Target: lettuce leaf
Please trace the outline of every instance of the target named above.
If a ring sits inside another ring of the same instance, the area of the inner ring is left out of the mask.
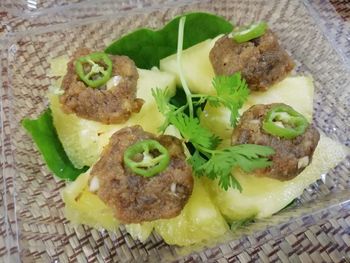
[[[159,67],[159,60],[177,52],[177,38],[179,21],[181,17],[180,16],[173,19],[160,30],[154,30],[143,28],[126,35],[114,42],[105,49],[105,52],[114,55],[126,55],[133,59],[138,68],[150,69],[154,66]],[[186,14],[186,24],[184,32],[184,37],[183,48],[186,49],[207,39],[216,37],[218,35],[231,32],[233,28],[232,24],[227,21],[223,18],[212,14],[198,12]]]
[[[48,167],[56,176],[62,179],[73,181],[82,173],[86,171],[89,167],[84,167],[81,169],[76,169],[68,158],[58,137],[54,126],[50,109],[46,109],[37,119],[33,120],[27,119],[23,119],[21,123],[22,125],[27,131],[31,136],[38,148],[40,152],[43,156]]]

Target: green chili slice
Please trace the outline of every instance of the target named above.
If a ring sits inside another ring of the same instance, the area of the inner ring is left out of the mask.
[[[263,130],[268,133],[272,135],[288,139],[292,139],[304,133],[309,124],[305,117],[296,111],[292,107],[285,105],[278,105],[269,110],[264,119],[263,124]]]
[[[111,78],[112,72],[112,62],[108,55],[102,52],[97,52],[78,58],[75,62],[75,68],[76,72],[80,78],[84,83],[90,87],[95,88],[99,87],[103,85]]]
[[[235,29],[232,33],[232,37],[236,42],[241,43],[246,42],[259,37],[263,35],[266,31],[267,27],[267,23],[263,22],[259,22],[261,23],[254,23],[248,26],[241,27],[236,31]]]
[[[124,164],[129,168],[135,173],[142,176],[146,177],[150,177],[155,175],[161,172],[166,169],[170,161],[170,157],[167,149],[162,145],[158,141],[149,139],[150,140],[146,140],[140,141],[128,147],[124,153]]]

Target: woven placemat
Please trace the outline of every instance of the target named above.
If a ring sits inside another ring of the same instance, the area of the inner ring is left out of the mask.
[[[172,255],[176,253],[174,248],[165,244],[159,237],[153,236],[145,245],[132,240],[122,228],[116,235],[108,233],[96,231],[84,226],[72,230],[62,213],[63,204],[57,192],[64,186],[64,182],[57,182],[47,170],[37,152],[33,153],[33,144],[13,141],[20,133],[13,131],[19,125],[10,126],[13,117],[11,97],[15,96],[17,101],[15,105],[24,104],[27,110],[23,115],[36,116],[42,110],[44,99],[45,87],[27,97],[26,91],[11,90],[13,84],[8,79],[10,72],[18,73],[17,63],[11,63],[11,49],[18,47],[7,45],[8,41],[2,46],[0,70],[1,74],[0,89],[1,102],[0,151],[4,157],[0,161],[0,213],[0,262],[16,262],[20,260],[24,262],[102,262],[131,261],[144,259],[151,262],[168,261],[158,255]],[[350,262],[350,202],[345,201],[350,197],[346,192],[338,199],[345,202],[324,210],[315,203],[315,209],[321,211],[281,225],[277,228],[268,230],[185,257],[179,262]],[[345,14],[335,15],[337,11],[347,14],[340,5],[347,5],[348,1],[331,2],[323,1],[307,2],[307,7],[320,14],[318,19],[325,22],[329,16],[317,6],[327,3],[327,11],[338,21],[344,21]],[[0,12],[1,25],[8,26],[8,31],[14,28],[20,33],[28,26],[33,26],[27,21],[18,21],[11,16],[11,21],[17,24],[7,24],[8,20],[6,12]],[[278,10],[297,10],[303,2],[282,1],[266,13],[266,16]],[[29,159],[18,168],[19,183],[16,187],[13,163],[18,152]],[[22,186],[28,197],[20,197],[20,204],[28,205],[31,209],[21,206],[16,208],[16,199],[15,190]],[[337,34],[335,43],[341,43],[343,50],[347,48],[342,38],[346,33],[347,27],[338,24],[338,28],[344,28],[342,32]],[[21,59],[38,59],[32,51],[22,53]],[[32,48],[30,40],[23,38],[18,46]],[[39,37],[38,44],[44,54],[46,46]],[[33,74],[41,74],[42,67],[35,65]],[[305,199],[314,199],[318,197],[311,193],[305,193]],[[215,4],[217,12],[226,13],[219,4]],[[173,16],[171,11],[162,19],[166,20]],[[98,39],[90,39],[90,45],[96,45]],[[349,179],[343,179],[342,186],[349,184]],[[38,82],[31,85],[49,85]],[[160,22],[155,19],[154,24],[158,26]],[[135,22],[142,23],[142,17]],[[343,138],[345,144],[350,138]],[[14,149],[13,146],[20,146],[19,150]],[[327,191],[333,188],[324,186]],[[207,6],[198,6],[205,10]],[[321,36],[314,34],[317,40]],[[29,67],[25,72],[32,72]],[[21,222],[16,221],[19,215]],[[90,34],[95,33],[91,28]],[[28,182],[28,189],[24,188]],[[54,204],[53,208],[47,205]],[[323,32],[327,34],[326,27]],[[13,54],[19,51],[13,50]],[[350,115],[344,113],[345,117]]]

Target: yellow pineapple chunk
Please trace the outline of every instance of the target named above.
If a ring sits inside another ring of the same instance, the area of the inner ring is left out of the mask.
[[[112,210],[95,194],[89,191],[88,183],[89,181],[89,171],[85,172],[87,173],[82,174],[73,182],[68,184],[65,188],[62,193],[63,200],[65,204],[65,214],[66,218],[74,224],[85,224],[98,229],[101,228],[106,229],[112,231],[117,231],[119,224],[118,220],[114,216]]]
[[[171,219],[157,220],[154,225],[156,232],[162,236],[166,243],[170,244],[174,244],[182,246],[186,246],[204,241],[212,240],[225,234],[228,229],[228,226],[224,219],[215,205],[214,205],[203,186],[200,180],[196,179],[195,182],[193,192],[191,197],[179,216]]]
[[[217,38],[213,39],[209,39],[202,42],[187,49],[182,52],[182,65],[184,76],[188,85],[190,90],[194,93],[200,93],[214,95],[215,91],[212,84],[212,80],[215,75],[214,71],[211,65],[209,58],[209,52],[213,47],[217,39],[222,36],[218,36]],[[160,60],[160,69],[163,71],[173,73],[176,77],[176,82],[178,86],[182,86],[181,85],[177,63],[176,53],[175,54]]]

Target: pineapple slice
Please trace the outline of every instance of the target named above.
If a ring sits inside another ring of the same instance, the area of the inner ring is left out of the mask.
[[[187,49],[182,52],[182,65],[185,79],[188,85],[190,90],[194,93],[201,93],[206,94],[215,95],[215,90],[212,84],[212,80],[215,75],[213,68],[209,59],[209,52],[213,47],[217,39],[223,35],[221,35],[214,39],[209,39],[202,42]],[[160,70],[174,74],[176,77],[176,82],[178,86],[182,86],[181,85],[177,63],[176,53],[175,54],[160,60]]]
[[[63,77],[67,72],[67,66],[69,59],[67,55],[63,55],[58,57],[52,58],[50,58],[48,62],[49,62],[50,66],[50,71],[48,75],[50,76],[57,77]]]
[[[117,231],[119,224],[118,220],[114,216],[112,210],[105,204],[101,201],[99,197],[93,193],[90,192],[88,188],[89,174],[89,170],[85,173],[80,175],[75,181],[71,183],[66,186],[62,193],[63,200],[65,204],[65,214],[66,218],[74,224],[85,224],[97,229],[102,228],[106,229],[110,231]]]
[[[145,102],[140,112],[132,115],[128,121],[122,124],[107,125],[94,121],[84,119],[78,117],[74,114],[66,114],[61,109],[57,93],[49,93],[50,106],[52,113],[54,125],[57,131],[60,140],[69,158],[76,168],[80,168],[84,166],[90,166],[97,161],[103,148],[108,142],[110,137],[113,133],[126,126],[131,126],[137,124],[141,125],[146,132],[156,133],[159,126],[163,124],[164,118],[162,114],[158,111],[156,103],[152,95],[152,88],[168,89],[170,97],[175,94],[176,88],[175,79],[173,75],[155,70],[146,70],[138,69],[139,77],[137,88],[137,97],[142,98]]]
[[[179,216],[171,219],[157,220],[154,225],[156,232],[161,235],[167,244],[173,244],[183,246],[187,246],[204,241],[212,240],[225,234],[229,229],[227,224],[217,208],[213,203],[203,185],[201,181],[195,178],[195,182],[193,192],[188,202]]]
[[[105,229],[109,231],[116,232],[119,226],[119,221],[115,218],[112,210],[94,193],[90,192],[88,184],[90,176],[89,170],[78,177],[75,181],[70,183],[63,189],[62,194],[63,200],[65,204],[65,217],[75,225],[84,224],[97,229]],[[153,230],[154,222],[147,222],[140,224],[133,224],[125,225],[126,229],[134,239],[139,239],[142,243],[147,239]]]
[[[129,224],[125,225],[125,228],[127,232],[131,235],[133,239],[137,239],[142,242],[145,242],[151,234],[154,228],[155,222],[156,221],[153,221],[149,222],[145,222],[138,224]]]
[[[287,104],[291,106],[297,111],[303,114],[306,119],[310,122],[312,122],[314,88],[313,81],[312,77],[304,76],[294,76],[292,77],[288,77],[272,86],[266,91],[262,92],[255,91],[250,93],[246,102],[241,109],[241,113],[242,113],[252,106],[258,104],[283,103]]]

